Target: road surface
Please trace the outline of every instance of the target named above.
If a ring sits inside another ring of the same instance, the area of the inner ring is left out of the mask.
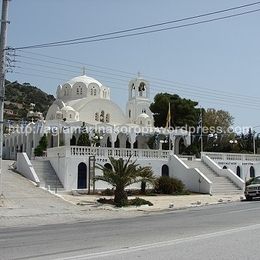
[[[126,219],[116,219],[104,221],[93,221],[33,227],[15,228],[0,228],[0,259],[107,259],[208,259],[260,259],[260,201],[252,202],[242,202],[175,211],[171,212]]]

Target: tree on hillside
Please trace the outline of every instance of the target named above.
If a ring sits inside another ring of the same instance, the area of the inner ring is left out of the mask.
[[[186,126],[184,125],[192,126],[196,126],[198,120],[199,114],[199,109],[194,107],[198,106],[198,102],[188,99],[182,98],[175,94],[163,93],[159,93],[154,97],[154,101],[150,107],[151,111],[154,113],[155,127],[165,127],[166,123],[167,114],[168,114],[169,103],[170,103],[171,113],[171,126]]]
[[[155,182],[155,178],[151,169],[151,167],[142,167],[137,164],[136,165],[136,161],[130,163],[131,155],[126,162],[122,159],[124,158],[115,159],[112,157],[109,158],[112,168],[107,167],[99,164],[97,167],[98,169],[102,170],[103,174],[95,177],[95,181],[101,180],[108,183],[114,187],[115,189],[114,204],[118,207],[126,206],[128,202],[128,197],[125,188],[135,183],[142,182],[153,183]]]

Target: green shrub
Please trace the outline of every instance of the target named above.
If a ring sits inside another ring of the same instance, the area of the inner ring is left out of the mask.
[[[115,204],[113,199],[100,198],[96,201],[103,204],[107,204],[114,205],[117,207],[130,206],[137,206],[146,205],[153,206],[153,204],[151,202],[141,198],[137,197],[134,199],[128,200],[128,202],[123,205],[117,205]]]
[[[128,205],[135,206],[139,206],[144,205],[153,206],[153,204],[151,202],[141,198],[137,197],[135,199],[129,200]]]
[[[162,176],[158,178],[156,183],[155,190],[157,193],[168,194],[180,194],[184,192],[185,188],[185,186],[182,181],[175,178],[170,177],[166,176]]]
[[[34,155],[37,156],[43,156],[44,152],[42,148],[39,146],[37,146],[34,150]]]
[[[46,151],[48,144],[48,142],[46,134],[44,134],[41,139],[40,138],[39,144],[34,150],[34,155],[37,156],[42,156],[44,155],[44,151]]]
[[[114,194],[114,190],[112,189],[107,188],[107,189],[104,190],[100,193],[104,196],[113,196]]]

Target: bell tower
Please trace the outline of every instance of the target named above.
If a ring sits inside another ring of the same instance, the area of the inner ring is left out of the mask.
[[[149,82],[141,77],[139,73],[138,72],[138,77],[130,81],[128,87],[129,94],[126,109],[126,113],[128,120],[130,123],[139,124],[138,119],[138,118],[141,114],[145,114],[149,116],[150,120],[150,122],[153,126],[153,118],[152,113],[149,108],[151,103],[149,99],[150,97],[150,86]]]

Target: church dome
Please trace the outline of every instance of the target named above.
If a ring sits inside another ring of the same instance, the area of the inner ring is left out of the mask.
[[[70,106],[66,106],[62,108],[61,111],[67,111],[65,112],[70,111],[76,111]]]
[[[91,77],[85,76],[87,75],[81,75],[83,76],[78,76],[73,78],[66,83],[70,84],[71,86],[75,84],[75,83],[79,83],[80,82],[86,84],[86,86],[87,86],[92,83],[96,83],[97,85],[101,87],[103,85],[100,82],[95,79]]]
[[[146,119],[150,117],[146,114],[144,113],[143,113],[141,114],[136,118],[141,119]]]

